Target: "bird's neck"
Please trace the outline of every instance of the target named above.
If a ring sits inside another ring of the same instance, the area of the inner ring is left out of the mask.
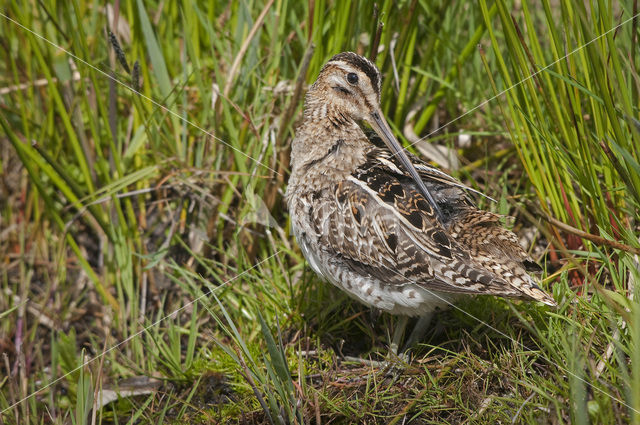
[[[292,143],[291,162],[291,174],[290,185],[309,181],[321,176],[323,181],[332,182],[343,180],[361,165],[366,159],[366,154],[371,145],[362,129],[355,121],[336,111],[330,105],[321,103],[311,104],[307,102],[303,122],[296,132],[296,136]]]
[[[312,166],[325,164],[334,168],[349,168],[348,157],[359,157],[358,152],[363,152],[370,145],[362,129],[353,121],[345,125],[334,126],[331,119],[310,123],[304,123],[298,130],[292,145],[292,173],[298,168],[308,171]]]

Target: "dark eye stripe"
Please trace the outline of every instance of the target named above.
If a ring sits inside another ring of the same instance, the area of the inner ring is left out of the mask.
[[[372,85],[378,93],[380,89],[380,75],[376,66],[371,62],[365,58],[358,55],[352,52],[343,52],[334,56],[330,61],[343,61],[351,65],[364,72],[370,80]]]
[[[334,86],[333,89],[344,94],[348,95],[353,94],[349,90],[341,86]]]

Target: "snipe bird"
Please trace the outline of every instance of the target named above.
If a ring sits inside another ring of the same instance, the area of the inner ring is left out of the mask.
[[[407,153],[395,138],[380,109],[381,73],[371,61],[350,51],[333,56],[321,70],[317,79],[306,95],[303,120],[292,143],[291,170],[286,196],[293,232],[304,255],[314,271],[363,303],[393,314],[407,316],[425,316],[466,294],[487,294],[506,297],[518,297],[555,305],[554,299],[541,290],[529,272],[540,268],[520,246],[515,234],[501,226],[499,215],[476,208],[469,194],[471,190],[453,178]],[[362,129],[362,122],[368,123],[376,133]]]

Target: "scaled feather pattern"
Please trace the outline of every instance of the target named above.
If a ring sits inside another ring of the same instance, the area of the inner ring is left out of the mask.
[[[380,73],[373,63],[354,53],[346,52],[334,56],[323,68],[306,95],[304,118],[293,142],[291,158],[292,170],[286,194],[293,232],[305,257],[316,272],[363,303],[396,314],[411,316],[424,315],[453,302],[463,295],[481,294],[537,300],[549,305],[556,305],[554,299],[540,289],[535,278],[528,273],[540,268],[525,252],[512,232],[502,227],[499,215],[476,208],[470,196],[470,190],[453,178],[405,152],[392,134],[380,110]],[[376,133],[367,133],[360,125],[368,122]]]

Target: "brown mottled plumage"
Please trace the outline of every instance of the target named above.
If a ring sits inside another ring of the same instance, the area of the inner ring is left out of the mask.
[[[291,158],[292,170],[286,195],[293,231],[305,256],[315,271],[363,303],[396,314],[411,316],[425,315],[455,300],[462,294],[487,294],[536,300],[555,306],[554,300],[537,286],[536,281],[526,272],[539,269],[520,246],[515,235],[501,226],[497,215],[477,209],[468,195],[470,190],[451,177],[405,153],[393,136],[380,111],[380,73],[373,63],[353,52],[337,54],[325,65],[307,94],[303,121],[293,142]],[[358,124],[367,121],[380,136],[368,135]]]

